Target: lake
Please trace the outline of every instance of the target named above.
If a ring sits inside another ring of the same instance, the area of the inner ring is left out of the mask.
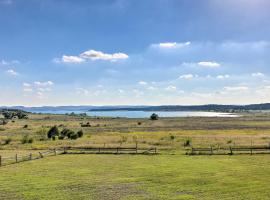
[[[89,116],[108,117],[116,117],[137,118],[149,118],[152,113],[156,113],[160,117],[238,117],[238,115],[229,113],[213,112],[207,112],[187,111],[159,111],[155,112],[151,111],[150,112],[146,111],[85,111],[79,110],[81,111],[61,110],[45,110],[47,111],[41,110],[43,111],[35,111],[35,113],[59,114],[64,114],[73,112],[76,114],[85,113]]]

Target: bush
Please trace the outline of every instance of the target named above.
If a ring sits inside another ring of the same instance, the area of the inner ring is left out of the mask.
[[[62,135],[61,135],[57,138],[60,140],[64,140],[65,137]]]
[[[48,140],[47,139],[47,130],[46,129],[42,127],[42,128],[37,131],[36,134],[37,135],[39,140],[42,141]]]
[[[175,136],[174,135],[170,135],[170,139],[173,140],[175,139]]]
[[[73,140],[75,140],[79,137],[77,133],[73,132],[72,133],[70,136],[70,139]]]
[[[21,143],[24,144],[29,143],[33,143],[34,139],[33,141],[33,138],[29,138],[29,137],[30,136],[26,135],[22,137],[24,138],[21,139]]]
[[[24,128],[28,128],[28,125],[27,124],[22,127]]]
[[[153,113],[150,117],[151,120],[158,120],[159,116],[155,113]]]
[[[184,143],[184,147],[191,146],[192,141],[189,139],[187,139]]]
[[[141,122],[136,123],[139,125],[140,125],[143,123]]]
[[[52,126],[54,127],[50,127],[52,128],[48,131],[47,136],[48,138],[52,138],[54,136],[59,136],[59,131],[57,126]]]
[[[65,137],[69,137],[67,136],[70,135],[71,130],[70,130],[66,128],[64,128],[61,132],[61,136]]]
[[[81,137],[79,138],[83,137],[83,133],[84,134],[82,130],[81,130],[77,132],[78,137]]]
[[[7,137],[9,138],[4,139],[4,145],[7,145],[11,143],[12,139],[13,138]]]

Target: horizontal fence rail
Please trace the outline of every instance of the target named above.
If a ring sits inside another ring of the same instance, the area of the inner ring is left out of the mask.
[[[16,154],[13,156],[4,157],[0,155],[0,167],[6,165],[18,163],[26,161],[34,160],[39,159],[50,156],[54,156],[62,154],[157,154],[157,149],[155,148],[133,148],[117,147],[113,148],[107,147],[108,148],[102,147],[98,148],[98,147],[93,148],[91,147],[65,147],[57,149],[49,150],[42,152],[33,152],[28,154],[22,155]]]
[[[0,167],[6,165],[13,164],[26,161],[34,160],[39,159],[50,156],[54,156],[65,153],[64,152],[64,149],[52,149],[54,150],[50,150],[43,152],[34,152],[27,154],[22,155],[16,154],[13,156],[4,157],[0,155]]]
[[[270,146],[232,146],[228,147],[217,147],[199,148],[192,147],[189,149],[187,149],[186,154],[189,155],[224,155],[243,154],[270,154]]]
[[[64,151],[67,153],[88,153],[99,154],[97,153],[104,154],[155,154],[157,153],[157,149],[155,148],[139,148],[117,147],[111,148],[113,147],[94,147],[96,148],[88,147],[66,147]]]

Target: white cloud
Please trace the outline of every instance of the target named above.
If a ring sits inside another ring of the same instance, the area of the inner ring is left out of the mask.
[[[180,48],[189,46],[189,45],[192,43],[188,41],[188,42],[183,43],[171,42],[167,42],[156,44],[152,44],[151,47],[165,49]]]
[[[31,87],[31,84],[27,83],[23,83],[23,86],[26,87]]]
[[[157,90],[157,88],[152,86],[147,87],[148,90]]]
[[[40,87],[51,86],[55,84],[51,81],[39,82],[41,81],[35,81],[34,84],[38,87]]]
[[[224,87],[224,90],[227,91],[233,91],[231,92],[236,91],[247,91],[249,88],[245,86],[235,86],[233,87],[228,86]]]
[[[143,85],[147,85],[147,82],[143,81],[139,81],[138,84]]]
[[[34,83],[30,84],[25,82],[22,84],[23,88],[22,90],[25,96],[28,96],[30,94],[34,95],[34,97],[41,99],[45,98],[47,93],[53,90],[52,89],[51,87],[55,84],[51,81],[44,81],[46,82],[35,81]]]
[[[176,91],[177,89],[177,87],[172,85],[169,86],[164,89],[167,91]]]
[[[66,63],[81,63],[85,61],[83,58],[76,56],[71,56],[63,55],[61,61],[61,62]]]
[[[254,77],[262,77],[266,76],[262,73],[258,72],[257,73],[253,73],[251,74],[253,78]]]
[[[198,75],[189,74],[186,74],[179,76],[179,79],[184,79],[188,80],[192,79],[196,77],[198,77]]]
[[[17,60],[13,60],[9,61],[3,59],[0,61],[0,65],[12,65],[15,64],[13,65],[18,64],[21,63]]]
[[[19,75],[15,70],[11,69],[7,70],[6,69],[6,73],[9,75],[14,76],[18,76]]]
[[[119,60],[123,60],[129,58],[129,57],[127,54],[119,52],[120,53],[107,54],[109,53],[104,53],[101,51],[91,50],[89,50],[82,53],[78,56],[76,56],[70,55],[72,56],[63,55],[61,59],[57,58],[56,57],[53,61],[57,63],[74,63],[72,64],[78,63],[82,63],[86,61],[87,59],[90,60],[105,60],[114,62]]]
[[[219,75],[215,78],[220,79],[226,79],[230,78],[230,75],[226,74],[224,75]]]
[[[123,53],[118,53],[110,54],[104,53],[100,51],[93,50],[89,50],[87,51],[86,51],[80,54],[81,59],[82,58],[94,60],[105,60],[114,61],[126,59],[129,57],[127,54]]]
[[[198,62],[197,64],[202,67],[213,68],[221,67],[220,66],[220,64],[216,62],[206,61],[201,61],[203,62]]]

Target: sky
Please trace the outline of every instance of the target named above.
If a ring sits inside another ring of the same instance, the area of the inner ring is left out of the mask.
[[[142,1],[134,0],[102,0],[98,1],[78,0],[0,0],[0,105],[5,106],[22,105],[26,106],[89,105],[184,105],[207,104],[245,104],[270,102],[270,0],[146,0]]]

